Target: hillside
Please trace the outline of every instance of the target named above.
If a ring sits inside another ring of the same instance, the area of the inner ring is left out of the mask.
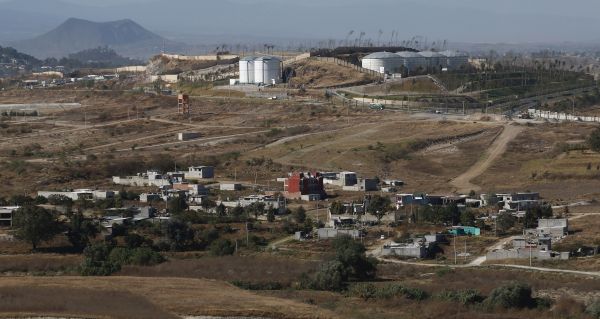
[[[0,63],[16,64],[29,65],[36,65],[42,62],[32,56],[23,53],[18,51],[13,48],[9,47],[0,47]]]
[[[307,88],[324,88],[336,86],[345,86],[360,85],[370,83],[376,80],[373,76],[360,72],[355,69],[329,62],[310,59],[294,62],[291,66],[294,75],[291,79],[291,84],[295,87],[299,87],[303,86]]]
[[[71,18],[54,29],[37,37],[27,40],[15,42],[13,46],[17,49],[38,58],[46,58],[51,57],[60,58],[79,51],[107,46],[116,50],[119,54],[130,57],[146,58],[157,52],[166,44],[173,48],[174,43],[159,36],[147,30],[135,22],[129,19],[109,22],[94,22],[75,18]]]

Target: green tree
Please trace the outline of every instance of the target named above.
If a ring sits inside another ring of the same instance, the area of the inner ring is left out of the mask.
[[[502,233],[504,233],[514,226],[516,221],[516,218],[509,213],[500,213],[496,218],[496,229]]]
[[[16,211],[13,217],[13,230],[14,228],[16,238],[27,241],[32,244],[32,249],[35,251],[40,243],[53,239],[61,230],[61,226],[57,219],[53,213],[41,207],[29,205],[20,208]]]
[[[511,282],[511,283],[495,288],[490,294],[486,300],[486,303],[491,306],[499,306],[505,308],[523,308],[535,306],[535,300],[532,296],[532,290],[530,286],[519,282]]]
[[[335,259],[344,265],[347,275],[351,277],[363,280],[366,279],[374,278],[376,273],[376,260],[366,257],[366,249],[362,243],[354,241],[350,236],[341,236],[334,239],[333,244],[336,254]]]
[[[235,244],[233,244],[230,240],[226,239],[219,239],[211,243],[210,249],[210,253],[214,256],[219,256],[232,255],[235,251]]]
[[[600,127],[594,130],[589,136],[587,140],[587,142],[589,146],[592,150],[596,152],[600,152]]]
[[[275,221],[275,215],[276,209],[271,208],[271,209],[268,210],[267,215],[267,221],[271,223]]]
[[[329,209],[331,213],[332,214],[336,215],[340,215],[345,213],[345,208],[343,204],[339,201],[335,201],[333,202],[332,202]]]
[[[187,209],[188,207],[184,196],[179,196],[168,199],[167,206],[169,213],[174,214],[181,213]]]
[[[339,291],[343,289],[344,283],[348,276],[346,272],[346,268],[340,261],[334,260],[322,264],[311,283],[311,288],[320,290],[335,291]]]
[[[475,215],[472,210],[468,209],[464,211],[463,211],[460,216],[460,222],[462,226],[475,226],[475,224],[476,220]]]
[[[376,195],[371,198],[367,210],[369,213],[377,218],[378,222],[387,214],[390,209],[391,205],[391,201],[389,197],[385,196]]]
[[[303,206],[300,206],[293,211],[292,216],[295,221],[300,224],[304,223],[306,219],[306,211]]]
[[[83,214],[78,212],[71,216],[68,224],[67,237],[69,241],[74,247],[78,249],[82,249],[89,245],[92,239],[94,239],[100,232],[100,227],[97,223],[90,220],[84,218]]]
[[[225,217],[227,213],[226,207],[221,203],[216,208],[216,212],[217,216],[221,217]]]
[[[186,223],[180,220],[174,219],[169,222],[166,227],[166,237],[171,246],[171,249],[178,251],[182,250],[193,244],[194,236],[195,234],[193,229]]]
[[[265,203],[263,202],[255,202],[246,207],[246,208],[247,213],[252,213],[254,216],[255,220],[258,219],[258,216],[264,214],[265,210]]]
[[[110,255],[113,247],[105,243],[99,243],[87,247],[84,251],[84,260],[81,266],[81,274],[85,276],[107,276],[119,270],[120,270],[120,265],[110,260]]]

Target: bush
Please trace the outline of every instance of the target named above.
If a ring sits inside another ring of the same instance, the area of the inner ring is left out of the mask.
[[[145,248],[138,248],[131,251],[129,260],[129,264],[143,266],[151,266],[159,264],[165,261],[165,258],[159,253],[149,248],[143,247]]]
[[[112,262],[109,258],[112,247],[105,243],[88,246],[84,251],[85,258],[81,266],[81,274],[84,276],[107,276],[119,270],[120,270],[120,265]]]
[[[347,293],[349,296],[358,297],[366,300],[371,299],[388,299],[401,296],[408,299],[420,301],[428,298],[428,294],[424,290],[417,288],[404,287],[404,286],[396,284],[390,284],[379,287],[377,287],[373,284],[369,283],[357,283],[349,287]]]
[[[344,265],[338,261],[331,261],[322,265],[319,270],[310,284],[310,288],[320,290],[337,291],[341,291],[344,287],[344,282],[347,277]]]
[[[507,308],[530,308],[536,306],[535,300],[532,296],[532,290],[530,286],[519,282],[514,282],[498,287],[493,290],[486,300],[486,302],[489,306]]]
[[[600,318],[600,299],[595,299],[586,306],[586,312],[595,318]]]
[[[237,280],[235,280],[231,282],[231,283],[239,288],[247,290],[280,290],[284,288],[284,287],[281,283],[277,282],[252,282]]]
[[[230,240],[226,239],[220,239],[213,242],[210,247],[210,253],[215,256],[219,256],[232,255],[235,251],[235,246]]]
[[[485,298],[481,295],[479,291],[472,289],[466,289],[468,290],[452,291],[443,291],[436,296],[439,299],[447,301],[458,302],[464,305],[473,304],[482,302]]]

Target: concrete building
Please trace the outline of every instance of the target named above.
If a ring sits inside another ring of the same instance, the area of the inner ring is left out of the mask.
[[[241,191],[242,189],[242,184],[236,183],[221,183],[219,186],[220,190],[223,191]]]
[[[14,212],[20,208],[17,206],[13,206],[9,207],[0,207],[0,227],[12,227],[12,221]]]
[[[549,236],[553,238],[562,238],[568,234],[568,219],[538,219],[538,226],[536,230],[540,236],[545,235]]]
[[[187,192],[190,195],[208,195],[209,191],[205,186],[200,184],[180,183],[174,183],[173,185],[173,189]]]
[[[154,201],[159,201],[163,200],[162,196],[161,194],[153,193],[143,193],[139,196],[141,204],[142,203],[146,203]]]
[[[185,179],[210,179],[214,178],[214,167],[210,166],[198,166],[194,167],[189,167],[188,171],[186,172],[185,173]]]
[[[361,234],[360,230],[354,229],[344,229],[324,228],[319,228],[317,231],[318,238],[321,239],[327,239],[334,238],[340,236],[349,236],[353,238],[360,238]]]
[[[443,236],[436,234],[432,235],[427,235],[421,238],[416,238],[404,243],[398,243],[392,242],[384,245],[381,251],[381,255],[392,255],[410,258],[426,258],[432,255],[434,249],[438,242],[443,240]]]
[[[305,173],[293,173],[284,181],[284,194],[287,198],[294,199],[302,199],[302,195],[309,199],[324,199],[326,195],[323,182],[323,177],[317,172],[313,174],[309,172]],[[311,195],[307,197],[306,195]]]
[[[155,171],[148,171],[148,172],[136,175],[137,176],[127,176],[125,177],[113,176],[113,183],[118,185],[135,186],[155,186],[157,187],[170,186],[172,183],[170,176],[161,174]]]
[[[38,195],[45,198],[49,198],[53,196],[64,196],[74,201],[81,199],[89,200],[108,199],[113,199],[119,192],[111,191],[94,190],[84,189],[78,189],[71,191],[38,191]]]
[[[355,185],[349,186],[344,186],[341,188],[345,191],[360,191],[364,192],[375,191],[379,190],[378,183],[379,182],[375,179],[359,179]]]
[[[247,207],[255,203],[265,203],[265,209],[277,209],[280,214],[284,213],[286,209],[286,202],[285,198],[281,197],[276,197],[268,195],[250,195],[248,196],[242,197],[237,200],[231,201],[221,201],[217,202],[217,205],[222,204],[226,207],[230,208],[234,208],[238,206],[243,207]]]

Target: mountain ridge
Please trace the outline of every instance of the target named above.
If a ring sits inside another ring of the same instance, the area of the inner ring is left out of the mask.
[[[99,47],[110,47],[123,56],[138,58],[146,58],[159,52],[162,46],[168,42],[170,46],[177,44],[146,29],[131,19],[125,19],[103,22],[97,22],[73,17],[68,19],[55,28],[41,35],[27,40],[17,41],[11,44],[15,49],[42,59],[51,57],[58,58],[65,57],[70,54]]]

